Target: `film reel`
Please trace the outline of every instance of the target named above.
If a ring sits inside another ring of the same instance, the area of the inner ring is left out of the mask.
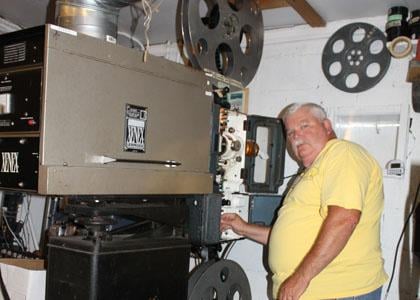
[[[255,0],[181,0],[178,5],[177,27],[178,37],[180,41],[181,55],[188,60],[192,67],[203,70],[209,70],[237,80],[245,86],[252,80],[258,68],[261,59],[263,46],[263,25],[262,14]]]
[[[229,260],[222,260],[216,261],[212,260],[197,267],[193,273],[189,280],[188,295],[188,300],[195,300],[199,299],[204,300],[219,299],[234,300],[232,299],[251,300],[251,292],[249,282],[243,270],[236,262]]]
[[[324,74],[330,83],[337,88],[343,91],[353,93],[365,91],[378,83],[383,77],[387,71],[391,58],[386,46],[386,37],[379,29],[372,25],[365,23],[352,23],[341,28],[334,33],[327,42],[324,48],[322,58],[322,67]]]

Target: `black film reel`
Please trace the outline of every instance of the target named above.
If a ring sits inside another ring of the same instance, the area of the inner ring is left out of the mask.
[[[364,91],[376,85],[383,77],[387,72],[390,62],[391,57],[386,46],[386,38],[382,31],[372,25],[365,23],[351,23],[341,28],[334,33],[327,42],[324,48],[322,58],[322,67],[324,74],[330,83],[337,88],[346,92],[355,93]]]
[[[251,300],[251,292],[249,282],[242,268],[234,261],[222,259],[218,261],[210,261],[199,266],[195,270],[192,274],[189,280],[188,295],[188,299],[190,300],[203,299],[201,300],[222,299],[231,300],[236,299],[247,300]]]
[[[177,27],[178,37],[182,45],[181,55],[187,58],[192,67],[203,70],[209,70],[237,80],[245,86],[252,80],[258,68],[261,59],[263,46],[263,26],[262,13],[255,0],[181,0],[178,5]]]

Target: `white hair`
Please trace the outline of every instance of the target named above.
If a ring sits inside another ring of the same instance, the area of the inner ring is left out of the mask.
[[[306,102],[308,103],[294,103],[290,105],[283,111],[282,116],[282,120],[284,121],[291,115],[297,111],[302,108],[306,108],[310,111],[313,116],[317,118],[321,121],[327,119],[327,114],[324,108],[318,104],[314,103]]]

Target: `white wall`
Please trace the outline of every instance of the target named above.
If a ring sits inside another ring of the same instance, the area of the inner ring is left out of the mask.
[[[411,85],[405,82],[409,58],[398,60],[392,59],[390,67],[382,81],[367,91],[355,94],[342,92],[331,85],[322,73],[321,58],[324,45],[330,36],[343,25],[354,22],[367,22],[384,30],[385,17],[331,23],[325,28],[318,29],[302,26],[266,32],[263,56],[258,72],[250,86],[250,103],[249,112],[253,114],[274,116],[289,103],[310,101],[319,103],[326,107],[332,119],[336,121],[340,112],[350,111],[356,114],[393,112],[399,116],[399,126],[391,128],[387,131],[365,130],[353,131],[352,140],[367,142],[366,147],[377,156],[383,166],[391,159],[398,158],[406,163],[408,173],[402,178],[388,177],[384,178],[385,192],[385,206],[382,227],[382,244],[386,270],[391,275],[392,265],[395,247],[408,211],[408,206],[413,200],[416,187],[419,181],[420,174],[410,176],[411,164],[418,166],[416,172],[420,173],[420,161],[419,141],[414,138],[420,136],[420,115],[411,111]],[[247,241],[242,241],[232,250],[230,258],[239,262],[245,269],[250,279],[254,299],[266,299],[266,284],[264,280],[267,273],[261,266],[262,247]],[[419,289],[419,264],[412,266],[411,242],[406,238],[403,252],[399,256],[396,273],[388,299],[415,299]],[[296,171],[297,165],[287,157],[285,175],[292,174]],[[411,133],[408,132],[409,117],[413,118]],[[417,181],[409,180],[416,175]],[[402,264],[400,273],[400,259],[402,255]]]
[[[373,153],[383,167],[390,159],[401,159],[406,165],[406,173],[402,178],[384,177],[385,205],[382,223],[382,245],[386,271],[391,276],[394,253],[404,222],[413,201],[417,185],[420,179],[420,114],[412,112],[411,103],[411,84],[405,82],[410,58],[392,60],[389,68],[383,79],[375,86],[361,93],[348,93],[338,90],[330,84],[322,73],[321,60],[323,48],[329,37],[337,30],[348,23],[365,22],[376,26],[384,31],[386,16],[373,18],[342,21],[328,24],[326,28],[313,28],[305,26],[268,31],[266,33],[262,60],[256,76],[250,86],[249,113],[275,117],[288,103],[309,101],[323,104],[333,121],[343,121],[340,117],[343,113],[355,116],[363,115],[367,119],[374,115],[383,115],[390,114],[397,118],[398,125],[387,129],[357,128],[345,135],[360,143]],[[412,256],[412,221],[398,256],[396,271],[388,298],[393,300],[420,299],[419,281],[420,271],[419,259]],[[268,299],[271,293],[267,284],[267,272],[263,265],[263,247],[255,243],[245,240],[238,241],[230,253],[229,258],[241,264],[248,276],[251,286],[253,298],[257,300]],[[175,45],[163,45],[153,49],[152,53],[180,62]],[[285,170],[285,175],[295,174],[297,167],[296,163],[287,156]],[[408,128],[410,118],[412,118],[411,132]],[[286,182],[278,192],[283,192]],[[388,286],[386,282],[384,291]]]

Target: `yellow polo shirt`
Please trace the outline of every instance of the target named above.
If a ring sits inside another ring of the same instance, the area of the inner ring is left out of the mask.
[[[335,139],[328,142],[311,166],[302,174],[296,180],[286,197],[271,232],[269,244],[269,265],[273,273],[273,293],[275,297],[282,282],[291,275],[310,249],[326,216],[329,205],[339,206],[348,209],[356,209],[361,211],[360,221],[342,252],[320,273],[311,281],[306,291],[300,299],[329,299],[361,295],[372,291],[383,285],[388,279],[383,267],[380,240],[380,220],[383,208],[383,196],[382,173],[380,166],[370,154],[360,146],[347,141]]]

